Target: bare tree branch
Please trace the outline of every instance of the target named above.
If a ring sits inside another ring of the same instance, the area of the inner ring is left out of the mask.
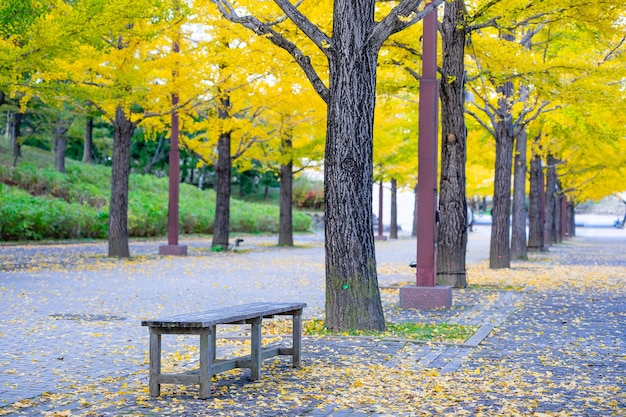
[[[332,46],[331,38],[325,34],[305,16],[298,10],[296,5],[292,5],[289,0],[274,0],[274,1],[294,24],[304,32],[306,36],[312,40],[324,54],[328,55],[329,50]]]
[[[416,71],[403,63],[403,62],[392,60],[392,64],[402,68],[406,71],[415,79],[419,81],[423,78],[422,77],[421,74]]]
[[[545,101],[538,107],[537,107],[533,115],[529,117],[522,121],[522,114],[518,119],[517,124],[518,122],[518,130],[525,128],[528,124],[538,118],[542,114],[557,110],[564,107],[560,105],[556,105],[549,108],[545,108],[550,104],[549,101]]]
[[[545,27],[546,23],[547,22],[543,22],[539,24],[533,29],[527,31],[520,42],[520,44],[528,49],[530,49],[531,45],[530,43],[533,37],[537,34]]]
[[[497,19],[500,17],[495,17],[483,23],[473,25],[469,25],[467,28],[467,32],[470,33],[484,28],[491,27],[496,27],[498,26]]]
[[[598,65],[600,65],[612,59],[617,55],[618,55],[624,51],[618,53],[618,50],[623,46],[626,41],[626,36],[623,36],[620,41],[616,44],[616,46],[607,52],[607,53]]]
[[[465,113],[470,115],[471,116],[488,132],[494,137],[496,137],[496,133],[494,129],[488,125],[475,113],[469,109],[465,109]],[[490,116],[490,117],[492,124],[494,123],[494,119]]]
[[[418,22],[444,2],[446,0],[433,0],[420,11],[416,12],[423,0],[404,0],[393,8],[389,14],[382,20],[376,23],[368,42],[378,50],[389,36],[409,27]]]
[[[244,16],[239,16],[234,9],[228,0],[210,0],[215,4],[226,19],[234,23],[240,24],[258,35],[266,38],[275,45],[287,51],[301,68],[311,83],[315,90],[325,102],[328,102],[329,90],[317,73],[311,63],[310,58],[303,53],[295,44],[284,37],[273,29],[270,24],[262,22],[255,17],[250,15]]]

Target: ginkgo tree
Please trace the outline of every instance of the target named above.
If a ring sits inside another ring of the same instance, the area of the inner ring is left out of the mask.
[[[277,134],[270,141],[260,144],[262,153],[257,160],[263,166],[265,170],[273,172],[278,176],[280,188],[279,199],[279,222],[278,245],[293,246],[293,179],[306,169],[320,165],[323,161],[324,135],[323,128],[324,124],[323,101],[303,83],[307,81],[296,78],[290,80],[285,78],[287,71],[281,73],[280,83],[273,86],[272,91],[274,107],[269,111],[274,113],[278,129]]]
[[[304,2],[294,5],[289,0],[231,2],[227,0],[214,0],[215,4],[226,18],[251,30],[276,46],[288,52],[300,67],[327,106],[327,127],[324,166],[325,188],[326,310],[326,325],[333,330],[356,328],[382,330],[385,324],[377,281],[372,218],[372,150],[378,52],[385,41],[390,36],[414,24],[444,0],[436,0],[421,8],[422,0],[406,0],[398,2],[388,13],[376,16],[377,2],[373,0],[358,2],[351,0],[337,0],[333,2]]]
[[[319,117],[307,115],[314,102],[320,108],[323,104],[318,97],[311,97],[311,88],[305,88],[307,82],[301,74],[289,69],[288,54],[267,54],[265,50],[267,44],[260,38],[243,27],[233,25],[222,17],[216,8],[199,2],[196,8],[197,19],[196,32],[203,33],[197,36],[206,41],[197,43],[197,47],[202,50],[210,70],[206,82],[210,88],[211,98],[196,106],[186,116],[187,134],[184,139],[184,144],[201,158],[203,164],[214,166],[216,174],[216,211],[213,241],[213,248],[227,248],[229,233],[229,206],[231,171],[234,167],[241,172],[259,165],[267,169],[279,161],[287,164],[293,153],[294,135],[299,134],[297,125],[318,122]],[[291,194],[283,196],[283,192],[291,191],[290,179],[293,173],[282,172],[288,166],[284,164],[281,170],[281,208],[279,235],[280,244],[294,244],[291,229]]]
[[[27,106],[32,96],[24,91],[21,87],[31,79],[32,74],[39,68],[43,67],[56,53],[56,45],[55,40],[47,37],[41,28],[50,9],[62,4],[60,0],[7,0],[0,3],[0,106],[7,103],[7,135],[11,142],[14,161],[20,156],[20,129],[26,115]]]
[[[197,84],[181,88],[181,82],[172,80],[173,68],[192,74],[197,71],[190,64],[185,68],[177,55],[172,53],[172,45],[179,33],[186,9],[170,2],[135,1],[131,3],[124,1],[78,0],[71,3],[61,2],[56,8],[52,8],[46,18],[37,29],[56,41],[55,55],[50,56],[45,66],[39,67],[24,90],[24,94],[35,94],[46,100],[59,102],[70,101],[77,106],[88,104],[98,109],[104,118],[110,121],[114,129],[112,179],[109,207],[108,256],[126,257],[130,256],[127,228],[131,138],[137,126],[147,118],[166,114],[172,111],[170,96],[179,93],[183,104],[198,95]]]

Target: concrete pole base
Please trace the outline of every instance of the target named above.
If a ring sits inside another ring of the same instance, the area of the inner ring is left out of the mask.
[[[187,256],[187,246],[181,245],[161,245],[163,246],[159,246],[159,255],[172,256]]]
[[[407,285],[400,288],[400,304],[401,308],[410,308],[426,310],[429,309],[446,308],[450,308],[452,304],[452,286],[440,286],[428,287],[411,285]]]

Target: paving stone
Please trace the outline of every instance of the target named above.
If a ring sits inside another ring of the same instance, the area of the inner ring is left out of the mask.
[[[118,390],[125,383],[132,381],[147,385],[148,332],[138,324],[141,319],[246,301],[290,299],[309,302],[305,317],[324,317],[323,248],[316,238],[307,241],[307,247],[293,249],[269,248],[266,241],[250,239],[247,253],[210,254],[207,242],[195,241],[190,244],[190,257],[173,259],[153,256],[157,243],[134,243],[132,253],[142,255],[144,260],[132,263],[101,258],[102,244],[41,246],[0,248],[0,310],[4,318],[0,323],[0,406],[32,398],[33,406],[14,412],[16,416],[42,415],[47,411],[90,411],[84,404],[97,402],[104,397],[96,392],[71,394],[77,385],[94,384]],[[443,373],[478,370],[488,362],[495,365],[514,364],[551,373],[557,387],[545,398],[527,393],[529,402],[537,399],[539,406],[531,412],[558,413],[570,406],[579,411],[594,405],[581,399],[579,388],[566,388],[566,383],[584,374],[585,384],[613,384],[626,389],[626,342],[623,324],[626,316],[626,292],[582,294],[568,291],[539,292],[455,290],[452,308],[444,311],[398,310],[394,286],[401,274],[379,279],[389,289],[383,296],[387,320],[402,322],[477,324],[481,328],[464,345],[424,344],[366,338],[326,338],[305,340],[305,358],[335,360],[341,365],[366,360],[392,367],[407,364],[420,368],[434,368]],[[612,266],[626,266],[624,241],[587,239],[585,245],[556,248],[550,254],[559,264],[592,265],[600,261]],[[317,408],[314,400],[301,406],[277,411],[259,410],[258,416],[378,416],[372,410]],[[164,352],[191,352],[195,341],[188,337],[164,337]],[[401,261],[403,242],[385,242],[376,246],[384,252],[380,263]],[[194,388],[174,397],[187,405],[188,416],[203,416],[202,402],[194,399]],[[495,414],[503,413],[502,399],[484,398],[476,404],[459,407],[481,407]],[[245,376],[221,380],[217,387],[249,389],[254,385]],[[64,407],[37,401],[44,392],[69,395]],[[284,360],[275,365],[285,371],[284,383],[289,382],[289,362]],[[114,408],[96,411],[102,416],[117,416],[121,411]],[[234,340],[245,330],[233,329],[221,334]],[[133,406],[134,398],[128,397],[129,412],[148,416]],[[446,410],[430,410],[430,414],[454,414],[456,405]],[[234,354],[236,346],[221,346],[220,354]],[[532,384],[540,381],[529,373],[525,382]],[[195,358],[183,364],[183,368],[195,366]],[[58,257],[61,261],[49,264],[49,255]],[[621,395],[622,410],[626,410],[626,399]]]

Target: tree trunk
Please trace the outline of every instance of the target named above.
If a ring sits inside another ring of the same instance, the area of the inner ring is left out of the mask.
[[[499,101],[498,118],[495,131],[496,135],[496,156],[494,178],[494,194],[492,216],[492,224],[490,248],[490,269],[510,268],[510,233],[511,183],[513,148],[514,139],[511,118],[511,99],[513,92],[513,86],[512,82],[507,82],[497,90],[502,95]]]
[[[550,154],[547,155],[547,162],[548,166],[546,176],[545,201],[545,206],[544,208],[545,214],[544,232],[545,244],[549,246],[556,243],[556,239],[554,223],[557,186],[556,167],[556,158]]]
[[[82,162],[92,165],[94,164],[93,153],[93,116],[88,116],[85,123],[84,144]]]
[[[544,240],[544,230],[543,221],[544,211],[542,205],[543,174],[541,157],[534,154],[530,164],[530,181],[529,204],[529,228],[528,251],[535,252],[544,250],[543,244]]]
[[[22,156],[21,151],[21,144],[19,140],[21,133],[21,122],[23,117],[22,113],[9,112],[7,117],[8,119],[7,123],[8,127],[7,131],[11,146],[13,159],[14,160],[13,165],[15,167],[17,163],[17,159]]]
[[[562,217],[561,204],[561,197],[558,193],[555,198],[554,222],[555,243],[558,244],[562,243],[561,226]]]
[[[440,220],[437,239],[437,275],[436,284],[441,285],[450,285],[456,288],[465,288],[467,284],[465,260],[468,230],[465,165],[466,161],[466,128],[464,116],[464,53],[466,38],[465,9],[463,0],[445,2],[442,26],[443,73],[449,81],[440,83],[442,140],[441,147],[441,164],[439,204]]]
[[[389,239],[398,239],[398,235],[397,204],[397,183],[396,179],[391,179],[391,194],[390,198],[391,202],[390,215],[390,226]]]
[[[111,193],[109,205],[108,253],[108,256],[115,257],[130,257],[128,237],[128,210],[131,139],[135,129],[136,125],[127,118],[122,108],[118,107],[116,111],[114,123],[114,137],[113,148]]]
[[[73,121],[73,118],[65,118],[61,115],[59,115],[56,120],[53,135],[53,146],[55,158],[55,169],[61,173],[65,173],[65,161],[67,146],[67,133]]]
[[[563,194],[561,197],[561,241],[567,239],[568,235],[567,231],[568,227],[568,210],[567,206],[568,204],[567,200],[567,196]]]
[[[575,214],[575,206],[574,202],[570,201],[569,203],[568,201],[568,234],[570,238],[576,236]]]
[[[526,181],[526,158],[527,134],[525,130],[522,130],[515,139],[514,179],[513,189],[512,216],[511,256],[514,259],[520,259],[524,260],[528,259],[527,252],[526,225],[526,206],[525,195]]]
[[[280,194],[279,203],[280,207],[279,220],[279,245],[288,246],[293,246],[293,222],[292,217],[293,203],[292,189],[293,179],[293,164],[291,160],[285,164],[281,164],[280,171]],[[291,154],[292,146],[292,140],[290,135],[282,139],[282,155]]]
[[[356,329],[385,330],[385,323],[377,278],[372,214],[373,136],[373,121],[375,102],[377,51],[368,42],[374,23],[374,1],[367,1],[368,7],[352,0],[336,0],[334,4],[333,46],[329,60],[330,85],[328,103],[324,180],[325,186],[326,317],[326,326],[333,331]]]
[[[231,131],[220,133],[217,146],[218,156],[218,161],[215,168],[216,174],[216,204],[214,228],[212,244],[212,248],[224,250],[228,250],[229,244],[230,208],[231,178],[232,161],[231,154]],[[221,119],[226,119],[230,117],[230,101],[229,97],[220,98],[220,106],[218,110],[218,117]]]

